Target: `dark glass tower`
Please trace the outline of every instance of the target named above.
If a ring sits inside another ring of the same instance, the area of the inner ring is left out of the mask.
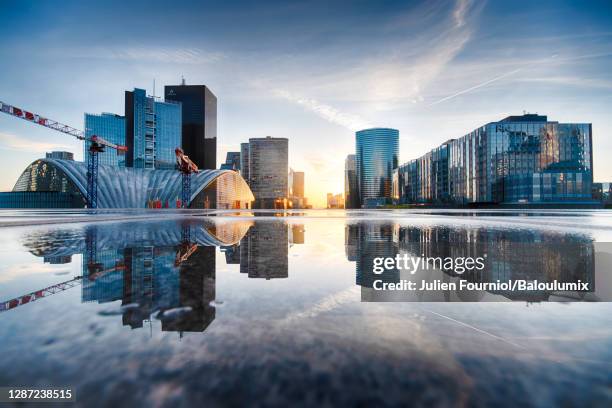
[[[165,100],[182,102],[182,147],[185,152],[200,169],[216,169],[217,111],[217,97],[204,85],[165,85]]]

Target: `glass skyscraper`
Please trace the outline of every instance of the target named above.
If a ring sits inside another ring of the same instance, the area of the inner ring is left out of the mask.
[[[530,114],[511,116],[500,121],[487,124],[458,139],[453,139],[423,156],[401,166],[397,172],[399,203],[450,203],[459,204],[482,203],[583,203],[591,200],[593,176],[592,165],[592,135],[591,124],[563,123],[548,120],[546,116]]]
[[[182,147],[186,155],[201,169],[216,169],[217,129],[217,97],[204,85],[186,85],[183,81],[182,85],[173,85],[165,86],[165,100],[180,102],[182,106]]]
[[[95,135],[119,145],[126,145],[125,128],[125,117],[110,113],[103,113],[99,115],[86,113],[84,117],[85,129],[85,136],[90,137]],[[117,150],[108,148],[104,152],[98,154],[100,164],[110,165],[120,167],[126,167],[126,154],[117,154]],[[84,142],[83,145],[84,160],[86,160],[88,153],[89,143]]]
[[[126,167],[153,169],[173,169],[175,165],[174,149],[181,146],[181,133],[182,121],[180,104],[155,101],[153,97],[148,97],[144,89],[135,89],[131,92],[125,91],[125,137],[128,150],[126,161]]]
[[[399,130],[387,128],[373,128],[356,132],[356,149],[355,162],[357,174],[357,181],[360,198],[360,205],[364,207],[373,207],[390,203],[392,195],[392,183],[393,171],[398,167],[399,155]]]
[[[248,167],[248,178],[246,180],[251,189],[255,198],[255,203],[253,208],[285,208],[288,195],[288,139],[284,138],[273,138],[269,136],[264,138],[253,138],[249,139]]]

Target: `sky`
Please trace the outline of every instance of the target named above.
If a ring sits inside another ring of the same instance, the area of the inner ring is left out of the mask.
[[[142,1],[64,1],[0,2],[0,100],[82,129],[84,113],[123,112],[123,92],[138,87],[161,96],[165,84],[178,84],[183,76],[188,84],[206,84],[218,97],[218,165],[247,138],[268,136],[289,138],[289,166],[306,174],[306,194],[315,206],[324,206],[326,192],[343,192],[345,156],[355,151],[355,131],[367,127],[392,127],[400,130],[400,163],[416,158],[450,138],[459,137],[484,124],[525,112],[547,114],[550,120],[593,124],[594,180],[612,182],[612,26],[612,1],[498,1],[456,0],[398,1],[205,1],[176,1],[170,2]],[[71,150],[82,161],[82,144],[65,135],[1,114],[0,119],[0,191],[10,191],[24,167],[50,150]]]

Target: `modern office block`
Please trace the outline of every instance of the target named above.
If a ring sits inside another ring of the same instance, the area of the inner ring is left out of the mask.
[[[574,203],[578,204],[592,202],[592,124],[562,123],[548,120],[546,116],[526,114],[521,116],[511,116],[497,122],[489,123],[460,138],[451,140],[422,157],[400,166],[397,172],[398,195],[400,203],[444,203],[463,204],[486,203],[529,204]]]
[[[126,145],[126,134],[125,117],[110,113],[95,114],[85,113],[84,118],[85,137],[90,137],[95,135],[118,145]],[[122,153],[118,154],[116,150],[112,149],[107,149],[102,153],[98,153],[99,163],[102,164],[122,167],[126,167],[126,159],[127,155]],[[83,156],[85,160],[88,154],[89,144],[85,142],[83,145]],[[51,157],[60,159],[59,157]]]
[[[355,159],[357,174],[357,180],[360,197],[360,205],[366,207],[374,207],[390,203],[392,195],[392,183],[393,171],[398,167],[399,155],[399,131],[395,129],[383,128],[373,128],[356,132],[356,152]]]
[[[355,160],[355,155],[348,155],[345,160],[345,191],[344,195],[345,203],[345,208],[350,209],[360,208],[358,185],[357,187],[357,176]]]
[[[53,151],[51,152],[47,152],[46,154],[46,158],[64,160],[74,160],[74,156],[72,152],[62,151]]]
[[[249,176],[249,143],[241,143],[240,148],[240,161],[241,165],[240,168],[240,172],[242,176],[247,182],[248,184]]]
[[[304,172],[296,171],[290,168],[289,175],[289,193],[290,197],[299,198],[304,198],[305,175]]]
[[[217,141],[217,97],[204,85],[187,85],[183,84],[165,86],[165,100],[180,102],[182,106],[182,149],[200,169],[217,169],[216,157]]]
[[[147,96],[144,89],[134,89],[134,91],[125,91],[125,135],[128,151],[126,157],[126,167],[130,167],[150,169],[174,169],[175,165],[174,149],[181,146],[181,105],[176,103],[157,102],[153,97]]]
[[[240,171],[241,167],[241,159],[240,161],[241,152],[227,152],[226,157],[225,163],[221,164],[220,169],[225,170],[229,170]]]
[[[273,138],[269,136],[265,138],[253,138],[249,139],[249,177],[247,181],[255,198],[255,203],[253,208],[286,208],[286,204],[288,195],[288,139],[284,138]]]

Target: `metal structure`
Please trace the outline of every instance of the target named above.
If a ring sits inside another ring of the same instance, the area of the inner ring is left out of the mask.
[[[98,190],[97,186],[98,180],[98,153],[104,152],[106,147],[108,147],[116,150],[118,155],[127,152],[127,147],[115,144],[95,135],[89,137],[85,135],[83,131],[25,110],[0,101],[0,111],[7,114],[57,131],[66,134],[70,135],[80,140],[86,141],[90,143],[87,158],[87,195],[86,199],[88,208],[97,208],[97,194]]]
[[[180,147],[177,147],[175,150],[176,159],[178,168],[182,175],[182,192],[181,201],[183,208],[187,208],[189,204],[191,197],[191,175],[194,173],[198,173],[199,169],[195,163],[188,157]]]
[[[71,280],[47,287],[43,289],[6,301],[0,302],[0,312],[3,312],[31,302],[47,296],[67,290],[80,284],[82,279],[80,275]]]

